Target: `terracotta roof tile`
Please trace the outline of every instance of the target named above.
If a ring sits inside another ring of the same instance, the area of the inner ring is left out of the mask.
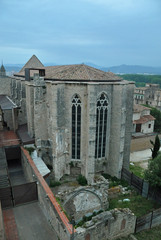
[[[145,115],[140,118],[141,119],[135,120],[132,122],[135,124],[142,124],[150,121],[154,121],[156,119],[151,115]]]
[[[135,113],[144,111],[145,110],[150,110],[150,108],[137,104],[134,104],[133,109],[134,114]]]
[[[40,61],[34,54],[23,67],[19,72],[20,76],[22,73],[24,75],[25,68],[40,68],[45,66],[40,62]]]
[[[17,136],[14,132],[15,131],[0,131],[0,147],[5,146],[13,146],[18,145],[20,144],[19,140]]]
[[[95,68],[83,64],[79,64],[77,65],[69,65],[59,66],[49,67],[45,67],[46,71],[46,75],[45,78],[53,79],[70,80],[122,80],[121,78],[114,74],[110,72],[105,72]]]
[[[124,80],[111,72],[105,72],[101,70],[88,66],[84,64],[77,64],[75,65],[67,65],[57,66],[41,67],[39,68],[45,69],[45,79],[62,80],[79,80],[81,81],[86,80],[91,81],[102,80],[109,81],[113,80],[115,81],[119,80],[118,81]],[[27,69],[27,65],[25,65],[22,70],[18,73],[14,74],[16,76],[23,76],[25,75],[24,70],[26,66]],[[32,77],[34,73],[39,72],[36,70],[31,70],[31,75]]]

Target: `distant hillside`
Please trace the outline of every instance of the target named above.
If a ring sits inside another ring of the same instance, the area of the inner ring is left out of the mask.
[[[155,67],[135,65],[128,65],[122,64],[124,65],[117,66],[105,67],[101,68],[101,70],[106,71],[110,71],[114,73],[125,74],[146,74],[161,75],[161,67]]]
[[[161,75],[161,67],[155,67],[135,65],[126,65],[124,64],[119,66],[103,67],[90,62],[86,62],[84,63],[92,67],[105,71],[110,71],[117,74],[139,74],[156,75]],[[13,74],[15,72],[19,72],[20,70],[24,65],[25,64],[8,64],[4,65],[6,69],[7,73]],[[58,65],[55,63],[46,63],[45,66],[53,66]]]
[[[147,84],[145,83],[159,84],[161,89],[161,75],[145,75],[141,74],[143,75],[139,74],[121,74],[120,76],[124,79],[130,81],[135,81],[136,88],[137,87],[143,87]]]
[[[12,64],[14,65],[11,64],[8,64],[4,65],[4,66],[6,70],[7,75],[11,76],[12,75],[14,74],[12,73],[19,72],[23,66],[22,64],[14,64],[16,65]]]

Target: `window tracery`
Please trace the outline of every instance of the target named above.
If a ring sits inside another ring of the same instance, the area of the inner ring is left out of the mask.
[[[80,155],[81,141],[81,101],[78,95],[77,94],[73,97],[72,102],[72,159],[80,159]]]
[[[107,124],[108,105],[108,101],[107,97],[103,92],[100,97],[97,100],[97,105],[96,122],[96,134],[95,151],[95,158],[100,158],[105,157],[106,142]]]

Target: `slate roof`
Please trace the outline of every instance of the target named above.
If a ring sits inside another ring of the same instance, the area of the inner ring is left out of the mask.
[[[44,67],[44,66],[38,58],[34,55],[33,55],[23,67],[19,72],[19,75],[22,75],[20,74],[24,75],[25,69],[26,68],[40,68]]]
[[[4,66],[3,65],[2,63],[0,70],[0,72],[1,72],[5,73],[6,71]]]
[[[13,102],[8,96],[4,95],[0,95],[0,105],[2,110],[11,110],[12,108],[16,108],[17,106],[17,105],[13,103]]]

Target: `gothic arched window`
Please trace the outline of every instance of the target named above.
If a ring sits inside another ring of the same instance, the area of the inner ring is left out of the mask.
[[[97,105],[96,122],[96,134],[95,151],[95,158],[100,158],[105,157],[106,139],[107,126],[107,122],[108,104],[108,100],[106,95],[102,93],[100,97],[97,100]]]
[[[73,97],[72,102],[72,159],[80,159],[80,155],[81,139],[81,101],[78,95],[77,94]]]

